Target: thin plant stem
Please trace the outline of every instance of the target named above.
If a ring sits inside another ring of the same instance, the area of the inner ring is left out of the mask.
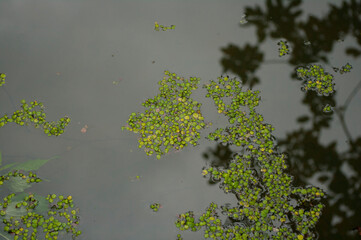
[[[10,239],[0,233],[0,237],[1,236],[5,239],[10,240]]]

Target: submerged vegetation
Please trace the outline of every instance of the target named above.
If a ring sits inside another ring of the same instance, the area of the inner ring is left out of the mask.
[[[38,169],[51,159],[37,159],[21,163],[14,162],[1,167],[0,171],[7,170],[11,170],[5,174],[0,176],[0,186],[5,186],[12,192],[4,197],[0,204],[0,218],[4,226],[3,231],[0,235],[3,239],[32,239],[61,239],[65,233],[71,233],[74,240],[82,232],[76,229],[79,223],[78,211],[74,205],[72,196],[67,196],[50,194],[46,197],[31,193],[25,193],[24,190],[30,188],[32,184],[42,182],[42,180],[34,171]],[[71,122],[68,117],[61,118],[57,123],[53,122],[50,123],[46,121],[46,117],[43,104],[36,101],[31,102],[29,106],[24,100],[22,100],[22,109],[14,112],[10,118],[6,115],[0,118],[0,128],[10,122],[14,122],[22,126],[31,122],[37,128],[41,125],[46,134],[50,135],[58,136],[64,132],[64,128]],[[0,74],[1,78],[1,84],[5,82],[6,74]],[[0,155],[0,167],[2,163],[1,153]],[[40,108],[40,110],[35,110],[35,108]]]

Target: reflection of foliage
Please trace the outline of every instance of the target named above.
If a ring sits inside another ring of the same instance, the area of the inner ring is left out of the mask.
[[[21,110],[16,110],[10,118],[6,114],[0,118],[0,128],[10,122],[14,122],[22,126],[30,122],[34,123],[34,124],[37,129],[40,125],[44,129],[44,133],[48,134],[48,137],[52,135],[57,136],[61,135],[64,131],[65,127],[70,123],[70,118],[66,117],[62,118],[57,122],[50,122],[50,123],[46,121],[46,115],[44,112],[44,108],[43,104],[36,101],[31,102],[29,106],[23,99],[21,102],[22,103]],[[36,110],[34,109],[40,107],[40,110]]]
[[[222,52],[227,56],[222,58],[221,62],[224,67],[224,71],[230,70],[239,76],[242,80],[244,84],[247,83],[251,87],[259,82],[259,78],[253,75],[258,68],[263,60],[263,53],[260,52],[257,46],[255,47],[251,46],[247,44],[244,49],[240,49],[236,46],[231,44],[227,48],[222,48]]]
[[[296,176],[295,181],[299,184],[309,184],[309,178],[316,178],[322,183],[327,186],[329,190],[327,207],[323,211],[323,215],[318,224],[319,239],[346,239],[351,238],[351,229],[360,224],[361,215],[356,213],[361,207],[360,195],[361,189],[361,168],[359,162],[361,154],[361,143],[360,136],[353,138],[346,124],[345,117],[345,112],[352,98],[361,88],[361,82],[359,82],[343,105],[336,106],[334,90],[333,95],[321,96],[311,91],[306,92],[302,103],[308,106],[311,114],[298,117],[298,123],[303,124],[307,122],[312,125],[305,130],[304,124],[298,129],[289,133],[285,139],[278,141],[289,155],[288,161],[292,175]],[[345,54],[355,58],[361,55],[361,36],[360,32],[361,22],[359,15],[361,8],[361,2],[352,0],[339,2],[338,6],[331,4],[328,12],[320,17],[315,15],[304,17],[300,8],[301,0],[291,1],[267,0],[264,9],[259,6],[245,8],[245,12],[249,23],[240,27],[255,27],[258,39],[258,43],[254,46],[247,45],[240,47],[234,45],[226,48],[227,52],[223,49],[224,55],[221,61],[225,72],[229,70],[243,78],[237,68],[231,68],[236,64],[244,61],[247,56],[239,55],[233,58],[233,62],[226,62],[230,55],[233,56],[250,48],[261,48],[260,43],[265,42],[268,37],[275,40],[284,39],[294,48],[286,60],[289,64],[296,66],[316,66],[311,64],[329,63],[328,55],[334,48],[335,44],[342,44],[343,39],[350,36],[357,42],[357,46],[346,46],[344,50]],[[337,144],[334,140],[327,144],[320,143],[321,131],[329,127],[334,116],[338,117],[347,139],[348,148],[343,154],[336,151]],[[340,68],[334,68],[335,71],[341,74],[349,72],[352,67],[349,63]],[[310,87],[317,91],[317,82],[315,78]],[[340,170],[344,167],[349,167],[354,174]],[[252,86],[252,82],[244,81],[243,84]],[[293,71],[292,76],[296,80],[296,75]],[[251,68],[254,74],[257,69]],[[241,72],[247,72],[246,68]],[[261,65],[261,60],[257,67]],[[333,114],[328,114],[332,110]],[[337,224],[334,219],[338,219]]]
[[[165,77],[159,83],[161,93],[153,98],[146,101],[142,105],[148,108],[145,112],[140,114],[132,113],[129,118],[127,127],[122,127],[122,129],[126,129],[135,133],[140,133],[139,144],[139,148],[144,147],[147,155],[152,155],[155,151],[158,159],[172,148],[179,150],[185,147],[189,143],[195,146],[200,136],[198,131],[206,126],[203,120],[204,119],[200,111],[201,104],[191,99],[190,96],[193,90],[197,89],[197,85],[200,79],[191,76],[190,80],[178,76],[174,73],[165,72]]]
[[[158,31],[159,31],[159,28],[161,28],[163,32],[164,31],[172,29],[175,29],[175,25],[168,26],[160,25],[159,26],[158,22],[155,22],[155,30]]]
[[[284,172],[286,168],[284,155],[278,153],[274,145],[274,139],[271,134],[274,129],[270,124],[263,123],[263,117],[254,110],[259,101],[258,91],[241,91],[240,81],[226,77],[218,78],[219,84],[211,80],[211,84],[205,85],[208,91],[207,97],[212,97],[219,111],[229,117],[229,122],[235,125],[224,129],[218,129],[207,137],[211,140],[217,140],[242,147],[246,150],[245,154],[236,153],[228,168],[211,167],[203,171],[203,175],[208,174],[216,181],[221,181],[220,187],[227,193],[233,193],[238,199],[238,207],[221,206],[222,212],[236,223],[224,226],[217,214],[218,206],[212,202],[204,214],[195,222],[193,212],[182,213],[176,222],[176,226],[181,230],[190,229],[197,232],[203,225],[206,229],[203,237],[217,239],[249,239],[253,238],[266,239],[314,239],[316,235],[314,229],[324,205],[320,203],[320,198],[325,196],[322,190],[315,187],[297,188],[291,186],[292,178]],[[232,102],[229,106],[223,102],[222,97],[232,97]],[[248,114],[240,110],[240,106],[246,106]]]
[[[290,51],[289,47],[287,43],[287,41],[283,41],[281,40],[276,44],[280,46],[279,51],[279,56],[281,57],[290,53]]]
[[[223,145],[223,143],[218,143],[213,151],[210,147],[207,152],[211,153],[210,154],[206,153],[203,154],[203,157],[208,161],[210,166],[219,168],[220,167],[225,168],[229,168],[230,162],[232,159],[233,153],[234,152],[230,150],[229,144]],[[208,184],[212,185],[217,183],[220,181],[215,181],[214,179],[210,178],[209,177]],[[207,169],[206,171],[204,166],[202,173],[205,177],[208,173]]]

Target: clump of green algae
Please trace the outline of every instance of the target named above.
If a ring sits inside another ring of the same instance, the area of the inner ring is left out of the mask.
[[[0,202],[0,216],[4,225],[3,231],[14,235],[14,240],[21,239],[38,239],[38,235],[42,232],[44,235],[45,239],[58,239],[59,234],[64,231],[72,233],[74,239],[82,233],[78,231],[76,227],[79,223],[78,211],[74,209],[74,206],[72,196],[65,197],[61,195],[57,197],[56,194],[50,194],[44,199],[40,196],[31,193],[16,195],[15,193],[11,193]],[[16,171],[13,171],[4,176],[0,176],[0,185],[3,185],[7,181],[14,179],[19,184],[23,184],[38,183],[42,181],[35,173],[29,172],[28,175],[24,173]],[[47,211],[47,217],[41,213]],[[51,203],[52,207],[47,206]]]
[[[297,74],[300,79],[304,81],[304,84],[303,89],[306,91],[311,90],[317,92],[318,95],[322,96],[326,96],[334,92],[334,87],[333,76],[325,71],[321,66],[314,64],[312,64],[308,66],[304,68],[305,67],[298,67],[296,70]]]
[[[163,30],[161,31],[166,31],[168,30],[175,29],[175,25],[167,26],[161,25],[160,26],[156,20],[155,25],[155,26],[154,30],[159,31],[161,29]]]
[[[153,153],[157,153],[157,158],[160,159],[162,155],[166,153],[171,149],[179,150],[184,148],[189,144],[196,146],[197,142],[200,137],[199,130],[206,127],[203,116],[200,111],[201,104],[189,97],[193,90],[197,89],[200,79],[192,76],[189,80],[168,71],[164,71],[165,75],[163,79],[158,82],[160,94],[156,95],[153,99],[149,99],[142,104],[146,108],[145,113],[132,113],[127,121],[128,125],[121,128],[140,134],[139,141],[139,148],[144,148],[147,155],[151,156]]]
[[[283,171],[287,168],[283,154],[279,154],[275,146],[274,138],[271,134],[274,129],[270,124],[264,124],[262,115],[256,113],[255,108],[259,103],[259,91],[241,91],[240,81],[226,77],[220,77],[218,83],[212,82],[204,86],[209,91],[206,97],[210,97],[214,100],[219,112],[228,116],[230,123],[235,125],[222,129],[218,129],[207,137],[211,140],[217,140],[238,146],[242,146],[246,153],[235,153],[229,169],[225,169],[213,167],[203,170],[203,175],[209,175],[213,180],[221,182],[220,187],[227,193],[232,193],[237,197],[238,203],[237,207],[219,206],[213,202],[196,222],[192,211],[180,215],[175,223],[180,230],[189,230],[196,231],[205,228],[204,238],[217,239],[315,239],[314,227],[320,216],[323,205],[319,202],[325,195],[321,189],[315,187],[295,188],[291,186],[292,178]],[[217,209],[237,223],[225,226],[217,214]],[[222,97],[229,97],[233,100],[229,106],[223,102]],[[239,109],[240,105],[248,108],[248,113]]]
[[[279,54],[280,58],[281,57],[286,55],[290,53],[290,51],[289,47],[287,43],[287,41],[283,41],[281,40],[276,44],[280,46],[279,50],[278,48]]]
[[[57,198],[56,194],[49,194],[46,198],[31,193],[27,194],[23,193],[19,194],[11,193],[0,202],[0,217],[4,226],[3,230],[7,233],[13,235],[13,240],[28,239],[34,240],[39,238],[39,229],[42,229],[45,239],[52,240],[56,240],[64,232],[71,232],[73,239],[81,235],[81,231],[77,230],[77,226],[79,222],[78,210],[74,209],[72,196],[65,197],[61,195]],[[64,128],[71,122],[68,117],[61,118],[57,123],[53,122],[50,123],[45,120],[46,116],[43,111],[44,105],[35,101],[31,102],[29,107],[25,100],[22,100],[22,110],[15,111],[10,119],[6,114],[0,118],[0,128],[10,122],[14,122],[22,126],[31,122],[37,127],[42,126],[46,134],[58,136],[64,132]],[[43,181],[33,172],[28,172],[28,174],[16,170],[0,176],[0,186],[8,182],[8,188],[15,192],[22,192],[32,184]],[[4,85],[6,75],[0,72],[0,86]],[[3,169],[11,167],[12,163],[2,168]],[[47,210],[48,218],[42,214]],[[0,233],[3,238],[8,239],[7,237]],[[34,109],[40,107],[40,110],[36,111]],[[0,166],[2,160],[0,155]],[[51,208],[48,204],[52,204]]]

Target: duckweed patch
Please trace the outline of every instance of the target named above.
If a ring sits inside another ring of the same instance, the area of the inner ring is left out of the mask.
[[[206,124],[200,110],[201,104],[191,98],[192,90],[198,89],[199,78],[193,77],[186,79],[168,71],[164,71],[165,75],[162,80],[158,82],[160,93],[153,98],[145,101],[142,105],[148,109],[143,113],[132,113],[127,121],[128,125],[122,127],[122,130],[126,129],[135,133],[139,133],[140,135],[138,140],[139,144],[139,148],[143,148],[148,156],[156,153],[158,160],[163,154],[168,153],[170,149],[181,150],[189,144],[196,146],[200,136],[199,130],[205,128]]]
[[[162,29],[162,31],[166,31],[168,30],[175,29],[175,25],[168,26],[160,25],[159,25],[157,21],[155,23],[155,28],[153,28],[157,31],[160,31],[158,30]]]
[[[231,79],[227,76],[218,78],[218,83],[213,81],[209,84],[204,85],[208,92],[206,96],[212,98],[219,112],[227,116],[231,125],[224,129],[220,128],[208,136],[209,140],[224,142],[241,147],[240,151],[235,153],[229,168],[211,167],[203,170],[202,174],[220,182],[220,188],[226,193],[232,193],[237,197],[238,205],[234,207],[227,205],[219,206],[215,203],[211,203],[204,213],[196,220],[192,210],[179,215],[175,223],[176,227],[182,230],[188,230],[197,231],[204,227],[204,238],[221,239],[314,239],[316,235],[314,229],[324,206],[320,201],[325,195],[321,189],[314,187],[301,188],[292,186],[292,177],[285,173],[286,166],[284,154],[279,153],[272,135],[273,127],[269,124],[264,123],[262,115],[258,114],[255,109],[260,99],[258,91],[242,91],[241,82],[236,79]],[[227,216],[234,224],[225,225],[219,217],[220,213]],[[226,96],[232,99],[231,104],[225,104],[223,100]]]
[[[73,240],[82,233],[77,228],[79,222],[78,210],[74,208],[72,196],[63,197],[62,195],[50,194],[46,197],[41,196],[31,193],[24,193],[24,190],[28,188],[34,183],[39,183],[43,181],[31,170],[36,170],[51,159],[37,159],[21,163],[11,163],[3,166],[0,170],[8,169],[13,170],[4,175],[0,175],[0,186],[6,186],[12,193],[3,198],[0,202],[0,218],[4,226],[3,230],[7,235],[0,234],[5,239],[11,236],[14,240],[27,239],[47,239],[52,240],[61,239],[63,233],[72,233]],[[22,126],[31,122],[37,127],[42,126],[45,133],[49,136],[53,135],[57,136],[63,133],[64,128],[70,123],[70,119],[66,117],[60,119],[57,123],[53,122],[50,123],[46,121],[46,117],[43,111],[43,104],[36,101],[31,102],[29,106],[23,99],[22,102],[22,109],[14,112],[10,118],[6,115],[0,118],[0,128],[10,122],[14,122]],[[5,74],[0,74],[0,78],[5,78]],[[2,158],[0,153],[0,166],[2,163]],[[5,82],[1,80],[0,86]],[[41,110],[34,110],[39,107]],[[47,216],[44,215],[47,211]]]
[[[331,105],[327,104],[323,107],[323,112],[325,113],[329,113],[333,111]]]
[[[305,68],[303,67],[298,67],[296,70],[298,76],[304,83],[303,90],[307,91],[310,90],[317,92],[318,95],[323,96],[327,96],[332,93],[334,92],[334,88],[333,75],[330,74],[324,71],[324,70],[321,66],[314,64]]]
[[[287,43],[287,41],[280,40],[277,44],[277,45],[281,47],[278,49],[279,53],[280,58],[281,57],[286,55],[290,53],[290,51],[289,47]]]
[[[351,71],[352,67],[352,64],[351,66],[348,62],[347,64],[343,66],[340,68],[335,67],[333,68],[335,72],[339,72],[341,74],[347,73]]]
[[[158,212],[159,208],[161,208],[161,205],[158,203],[154,203],[150,205],[150,207],[154,212]]]
[[[73,198],[70,196],[65,197],[61,195],[57,197],[57,194],[49,194],[46,198],[32,193],[23,193],[19,194],[11,193],[0,202],[0,217],[4,226],[3,230],[7,233],[13,235],[13,239],[39,239],[39,234],[42,235],[46,239],[58,239],[58,238],[62,232],[72,233],[73,238],[75,238],[81,234],[81,231],[77,230],[76,226],[79,224],[78,210],[74,209]],[[22,182],[15,192],[21,192],[25,189],[24,184],[27,186],[33,183],[38,183],[42,181],[35,173],[30,172],[26,174],[18,171],[14,171],[0,177],[0,185],[3,185],[5,181],[11,181],[12,179],[16,179]],[[47,212],[47,216],[44,216],[43,212]]]
[[[25,100],[21,100],[22,105],[20,110],[15,111],[10,118],[7,114],[0,118],[0,128],[11,122],[13,122],[21,126],[27,125],[32,122],[36,128],[42,127],[45,133],[49,136],[53,135],[57,136],[61,135],[64,131],[65,127],[70,123],[70,118],[66,117],[61,118],[58,122],[46,122],[46,115],[44,112],[44,107],[43,103],[35,101],[30,102],[30,106]]]
[[[0,73],[0,85],[1,87],[4,83],[5,85],[5,82],[6,74],[2,73]]]

